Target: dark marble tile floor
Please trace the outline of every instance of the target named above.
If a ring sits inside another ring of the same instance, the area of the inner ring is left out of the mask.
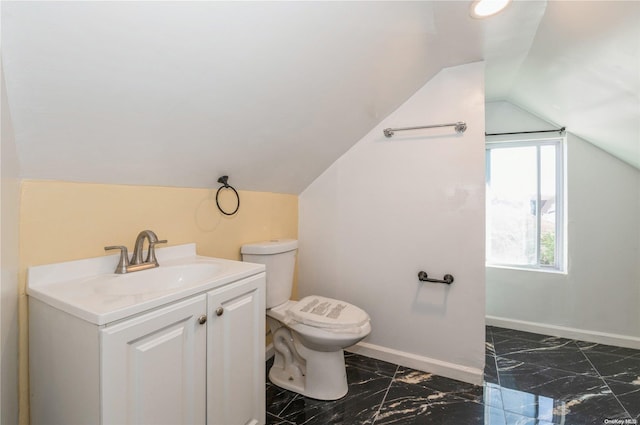
[[[349,393],[342,399],[330,402],[313,400],[277,387],[266,382],[267,424],[298,425],[360,424],[381,425],[391,424],[510,425],[633,425],[640,423],[640,350],[616,347],[487,326],[485,381],[484,386],[477,386],[350,353],[345,356],[349,386]]]

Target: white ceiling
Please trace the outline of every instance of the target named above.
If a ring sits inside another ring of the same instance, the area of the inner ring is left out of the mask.
[[[482,21],[469,18],[467,1],[408,2],[3,2],[2,7],[2,58],[22,177],[106,183],[203,187],[217,187],[216,178],[225,173],[238,189],[299,193],[342,154],[442,68],[485,59],[487,64],[487,99],[508,100],[568,129],[639,167],[640,115],[639,2],[570,2],[516,1],[501,15]]]
[[[554,122],[635,167],[640,169],[640,0],[627,1],[550,1],[531,48],[517,75],[507,97],[510,101],[548,121]]]

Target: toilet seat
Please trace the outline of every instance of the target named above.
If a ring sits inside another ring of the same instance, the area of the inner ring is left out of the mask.
[[[286,322],[294,322],[317,328],[321,328],[329,331],[342,332],[357,331],[364,325],[370,321],[368,314],[358,307],[343,301],[315,295],[305,297],[287,309],[286,314]]]
[[[360,334],[370,328],[369,324],[370,319],[367,313],[358,307],[343,301],[333,299],[319,296],[308,296],[299,301],[290,300],[280,305],[267,310],[267,315],[299,331],[316,333],[320,332],[352,334]],[[330,317],[326,317],[332,309],[327,308],[324,315],[310,313],[311,309],[304,311],[306,306],[312,303],[315,307],[325,302],[333,306],[337,305],[344,306],[339,308],[341,314],[334,314]],[[317,299],[317,303],[312,301]]]

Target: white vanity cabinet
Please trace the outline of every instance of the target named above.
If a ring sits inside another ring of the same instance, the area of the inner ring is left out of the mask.
[[[30,383],[32,424],[102,424],[106,425],[155,424],[259,425],[265,423],[265,301],[264,296],[265,274],[264,269],[245,273],[245,277],[218,285],[206,285],[185,297],[106,323],[94,323],[69,312],[39,294],[29,296],[30,332]]]
[[[265,388],[264,337],[264,303],[263,286],[256,277],[227,286],[101,330],[102,354],[103,404],[111,407],[102,413],[104,424],[207,424],[211,425],[254,424],[264,423]]]
[[[227,289],[221,288],[211,291],[207,295],[208,312],[207,333],[208,372],[207,391],[207,425],[224,425],[241,424],[256,425],[265,423],[265,309],[264,273],[259,284],[250,280]]]
[[[99,334],[101,342],[101,401],[104,408],[101,415],[103,424],[204,424],[206,417],[206,399],[207,357],[206,346],[207,340],[206,321],[200,325],[200,317],[206,318],[206,295],[200,295],[144,315],[130,319],[118,324],[100,329]]]

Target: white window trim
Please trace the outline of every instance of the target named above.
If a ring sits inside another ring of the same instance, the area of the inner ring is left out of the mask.
[[[515,138],[516,134],[508,137],[502,136],[487,136],[485,150],[499,149],[498,145],[505,148],[534,146],[538,147],[537,163],[538,189],[540,185],[540,163],[539,146],[556,145],[556,217],[555,264],[548,266],[540,265],[540,234],[537,238],[537,260],[538,264],[527,266],[486,262],[486,267],[532,271],[538,271],[554,273],[567,273],[567,250],[566,197],[566,136],[550,137],[546,135],[537,137],[531,135],[521,138]],[[488,181],[489,171],[489,161],[485,163],[485,181]],[[537,219],[539,233],[541,216],[538,210]],[[539,209],[540,202],[538,198],[537,203]],[[541,195],[538,190],[537,197]]]

